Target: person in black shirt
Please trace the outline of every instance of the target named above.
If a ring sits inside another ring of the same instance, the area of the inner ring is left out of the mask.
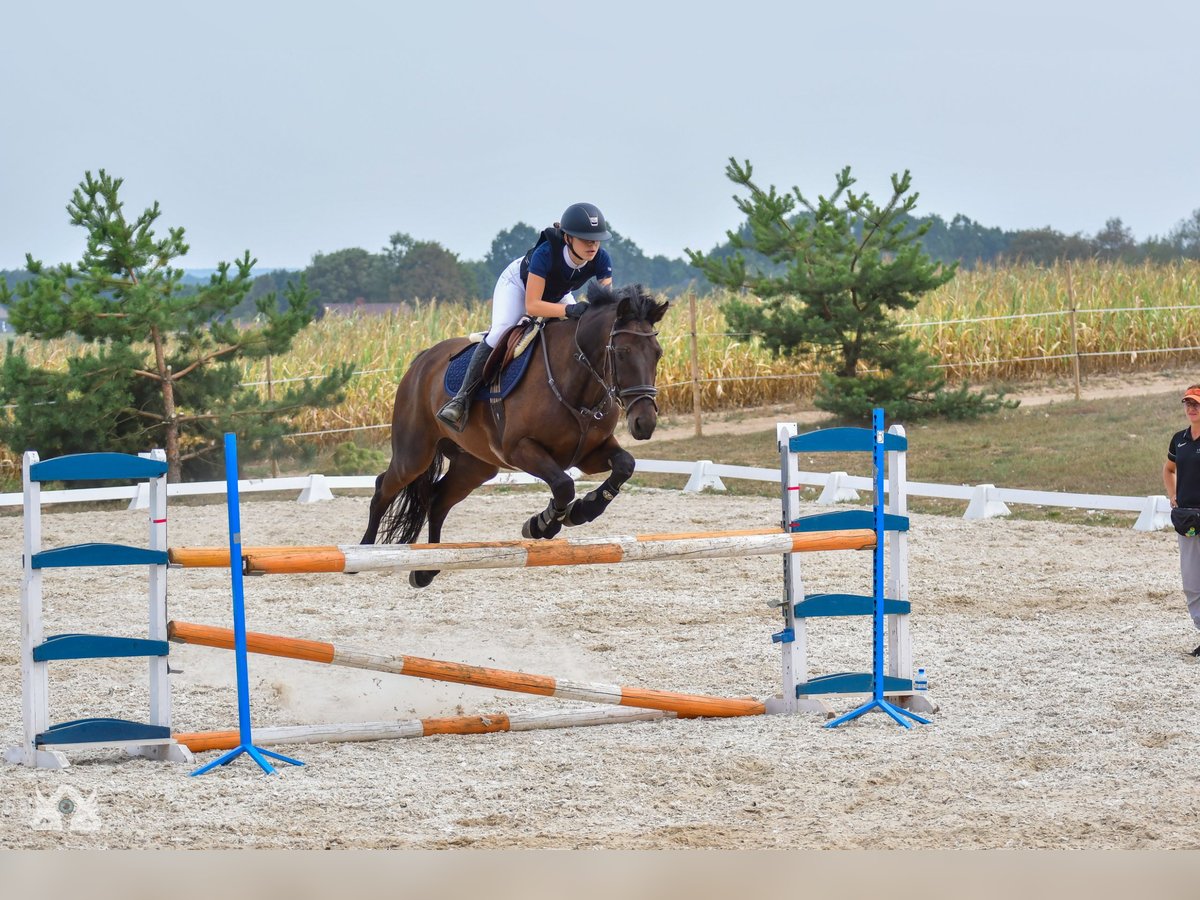
[[[1200,630],[1200,527],[1200,460],[1200,384],[1193,384],[1186,389],[1182,401],[1189,426],[1172,436],[1163,470],[1163,481],[1172,511],[1172,519],[1178,533],[1182,585],[1189,612],[1196,627]],[[1190,655],[1200,657],[1200,645]],[[1189,514],[1193,509],[1197,517],[1193,518]]]

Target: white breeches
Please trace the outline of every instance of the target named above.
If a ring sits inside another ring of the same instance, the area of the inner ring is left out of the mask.
[[[525,286],[520,279],[521,257],[511,263],[500,275],[493,293],[491,326],[485,338],[486,343],[492,347],[497,346],[501,337],[507,329],[518,322],[525,314]],[[558,303],[569,304],[576,303],[574,296],[568,292]]]

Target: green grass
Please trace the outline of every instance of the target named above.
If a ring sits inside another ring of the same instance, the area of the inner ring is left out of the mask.
[[[1186,425],[1176,392],[1164,394],[1060,403],[1006,411],[971,422],[930,422],[909,427],[908,479],[945,484],[993,484],[999,487],[1136,496],[1162,493],[1161,472],[1170,435]],[[630,449],[639,458],[684,460],[709,459],[722,464],[775,467],[779,464],[773,428],[749,434],[728,434],[636,445]],[[1013,505],[1013,516],[1128,526],[1131,515]],[[869,475],[870,463],[866,454],[813,454],[800,457],[800,469],[815,472],[845,471],[853,475]],[[961,515],[966,503],[913,499],[909,505],[915,510]],[[777,489],[769,484],[728,480],[725,487],[741,494],[777,496]],[[686,480],[677,476],[642,475],[634,482],[649,486],[678,487]],[[801,429],[833,426],[833,420]]]

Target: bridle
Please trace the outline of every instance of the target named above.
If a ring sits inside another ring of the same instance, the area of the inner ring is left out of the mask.
[[[614,336],[624,334],[652,338],[657,336],[658,330],[646,332],[625,328],[618,328],[615,318],[603,354],[602,372],[597,370],[579,343],[579,329],[577,325],[573,339],[575,346],[574,359],[586,368],[592,379],[598,383],[602,390],[602,394],[598,402],[590,407],[576,407],[564,398],[553,375],[547,349],[547,342],[544,335],[540,342],[549,386],[560,403],[569,410],[576,419],[582,432],[579,444],[568,467],[578,461],[578,455],[593,424],[605,418],[609,414],[613,401],[628,415],[630,408],[639,401],[649,400],[657,413],[657,388],[652,384],[643,384],[622,388],[618,386],[616,377],[617,367]]]

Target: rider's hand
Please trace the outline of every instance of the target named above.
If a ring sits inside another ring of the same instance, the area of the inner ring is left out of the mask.
[[[564,314],[566,318],[574,319],[578,319],[583,316],[587,309],[588,305],[587,301],[582,301],[572,304],[566,305]]]

